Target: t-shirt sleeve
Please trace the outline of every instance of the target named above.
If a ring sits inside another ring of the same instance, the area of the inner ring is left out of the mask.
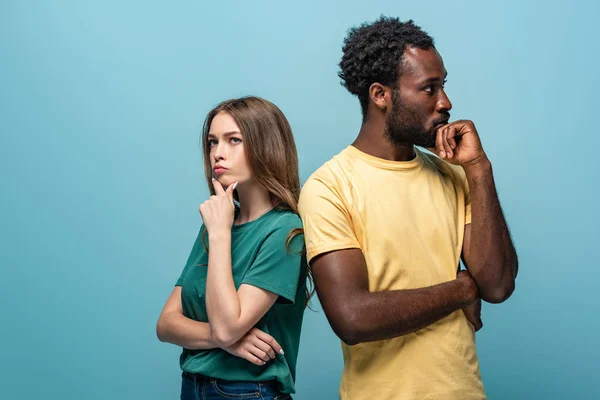
[[[175,285],[176,286],[182,286],[184,278],[188,270],[192,267],[198,263],[199,256],[203,250],[203,246],[202,237],[204,229],[204,226],[202,226],[198,234],[187,261],[183,270],[180,276]]]
[[[304,186],[301,193],[299,204],[299,212],[301,216],[304,228],[308,263],[317,255],[332,251],[353,248],[361,248],[356,237],[348,206],[343,202],[339,191],[333,182],[327,182],[321,178],[312,176]]]
[[[294,303],[302,270],[304,241],[302,233],[296,234],[287,246],[288,236],[293,229],[302,227],[300,219],[294,214],[292,218],[286,218],[286,221],[281,221],[266,238],[260,246],[256,258],[242,279],[241,284],[249,284],[269,291],[278,295],[289,303]]]

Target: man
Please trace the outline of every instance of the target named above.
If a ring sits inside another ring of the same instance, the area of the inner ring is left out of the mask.
[[[513,292],[518,266],[517,256],[498,200],[490,162],[483,149],[476,129],[471,121],[449,121],[452,106],[444,90],[446,71],[432,38],[410,21],[404,23],[394,18],[382,17],[377,21],[350,30],[344,43],[340,77],[344,86],[359,98],[363,115],[362,127],[355,141],[314,173],[303,188],[299,206],[304,225],[307,251],[318,295],[330,325],[343,342],[344,369],[340,389],[341,399],[486,399],[475,349],[475,331],[481,328],[480,299],[495,304],[505,301]],[[414,146],[428,148],[437,155],[425,154]],[[457,271],[461,257],[467,270]]]

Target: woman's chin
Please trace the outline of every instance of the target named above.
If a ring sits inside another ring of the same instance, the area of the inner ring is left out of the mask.
[[[230,178],[222,177],[218,177],[216,178],[223,187],[225,189],[232,184],[236,182]]]

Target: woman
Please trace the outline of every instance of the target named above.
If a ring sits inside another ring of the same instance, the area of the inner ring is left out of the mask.
[[[290,126],[281,111],[271,103],[256,96],[224,101],[213,109],[205,120],[202,137],[205,172],[212,196],[200,206],[203,224],[185,267],[159,318],[157,332],[159,339],[184,347],[180,362],[183,371],[181,399],[214,399],[233,398],[288,399],[294,391],[295,370],[304,308],[307,302],[306,283],[308,269],[305,257],[301,221],[297,214],[297,206],[300,190],[297,153]]]

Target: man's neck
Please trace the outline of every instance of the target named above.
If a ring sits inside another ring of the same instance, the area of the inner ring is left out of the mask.
[[[375,157],[392,161],[409,161],[415,158],[416,154],[412,144],[393,145],[385,135],[385,124],[365,121],[362,125],[358,135],[352,145],[361,151]]]

